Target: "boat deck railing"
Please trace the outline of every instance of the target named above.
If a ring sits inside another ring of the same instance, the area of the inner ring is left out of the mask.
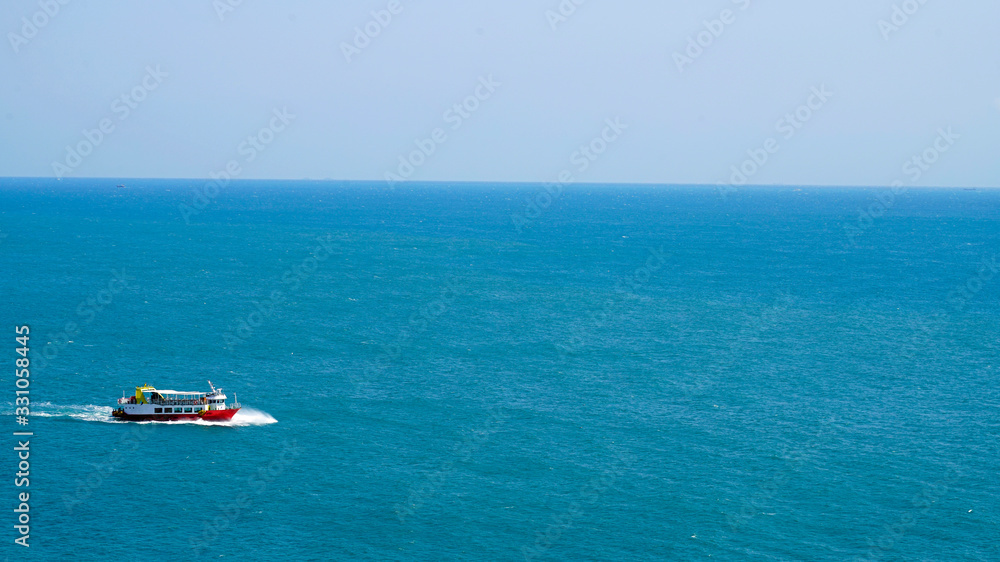
[[[203,403],[199,400],[163,400],[153,399],[148,401],[150,404],[161,405],[202,405]]]

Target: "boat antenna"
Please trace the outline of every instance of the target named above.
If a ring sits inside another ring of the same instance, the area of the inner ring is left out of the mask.
[[[210,380],[209,379],[208,383],[213,393],[215,392],[215,389]]]

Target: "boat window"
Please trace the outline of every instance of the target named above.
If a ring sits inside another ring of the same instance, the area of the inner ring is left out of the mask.
[[[170,407],[166,408],[165,409],[165,413],[172,413],[172,408],[168,408]]]
[[[162,413],[163,408],[154,408],[154,413]]]
[[[188,407],[183,410],[186,412],[192,412],[192,408]]]

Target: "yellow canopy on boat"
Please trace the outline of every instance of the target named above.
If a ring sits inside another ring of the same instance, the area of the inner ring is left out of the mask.
[[[148,404],[145,398],[143,391],[147,390],[151,390],[155,391],[155,388],[145,384],[146,385],[136,387],[136,392],[135,396],[137,404]]]

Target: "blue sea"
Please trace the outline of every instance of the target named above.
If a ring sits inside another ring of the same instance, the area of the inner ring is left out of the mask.
[[[4,179],[0,182],[1,355],[16,363],[15,326],[30,326],[30,414],[27,425],[16,424],[14,369],[1,376],[7,433],[4,557],[14,560],[1000,560],[1000,356],[1000,190],[754,187],[731,192],[710,186],[655,186],[237,181],[218,187],[198,180]],[[114,401],[143,383],[176,390],[207,391],[209,379],[245,406],[231,424],[111,422]],[[15,487],[17,431],[30,431],[30,487]],[[15,545],[19,492],[30,492],[30,548]]]

